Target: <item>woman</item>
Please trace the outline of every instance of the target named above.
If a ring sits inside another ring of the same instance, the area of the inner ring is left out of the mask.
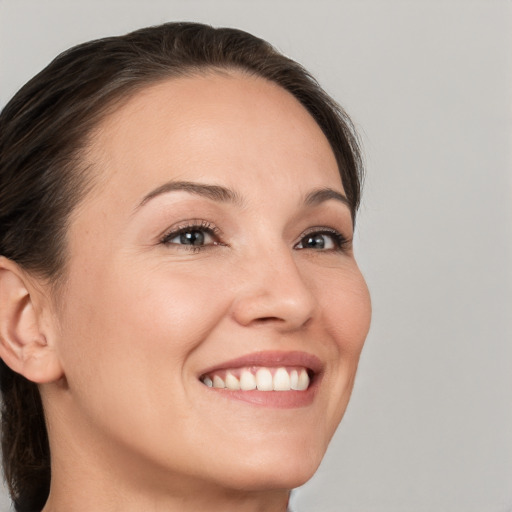
[[[370,318],[370,298],[352,252],[353,227],[360,194],[360,157],[349,119],[302,67],[276,52],[269,44],[244,32],[187,23],[172,23],[78,46],[61,55],[19,91],[0,115],[0,341],[4,472],[17,509],[49,512],[108,511],[286,511],[290,489],[306,482],[316,470],[347,405]]]

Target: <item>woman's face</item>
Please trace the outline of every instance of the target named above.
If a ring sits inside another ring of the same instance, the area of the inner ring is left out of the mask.
[[[97,187],[73,213],[69,229],[69,267],[58,316],[57,351],[66,379],[57,413],[49,400],[50,431],[61,432],[88,463],[152,485],[200,481],[235,489],[291,488],[305,482],[316,469],[345,410],[370,319],[370,297],[352,252],[352,220],[333,153],[320,128],[295,98],[281,88],[260,78],[212,73],[205,76],[174,79],[146,88],[105,120],[95,132],[88,157]]]

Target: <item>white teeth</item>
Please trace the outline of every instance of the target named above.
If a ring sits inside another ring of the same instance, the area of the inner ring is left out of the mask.
[[[239,390],[240,388],[240,383],[238,379],[232,374],[229,371],[226,375],[225,379],[225,383],[226,387],[227,388],[231,390]]]
[[[290,387],[292,390],[296,390],[299,388],[297,388],[299,377],[297,370],[292,370],[291,374],[290,375]]]
[[[214,375],[213,380],[213,387],[216,388],[225,388],[225,384],[222,378],[217,375]]]
[[[256,381],[255,377],[250,371],[246,370],[242,370],[241,374],[240,383],[240,388],[245,391],[252,390],[256,389]]]
[[[290,390],[290,376],[285,368],[279,368],[274,375],[273,382],[273,389],[277,391],[286,391]]]
[[[306,369],[286,369],[285,367],[273,368],[259,367],[254,375],[254,368],[245,368],[238,370],[230,370],[225,373],[224,378],[217,374],[213,373],[200,379],[208,387],[223,389],[248,391],[256,389],[260,391],[287,391],[292,390],[303,391],[309,388],[310,383],[310,379]],[[235,374],[239,374],[239,379]]]
[[[271,372],[266,368],[260,368],[256,374],[256,381],[257,389],[261,391],[273,391],[273,380]]]
[[[299,375],[297,390],[305,390],[308,388],[309,384],[309,377],[305,369],[302,369]]]

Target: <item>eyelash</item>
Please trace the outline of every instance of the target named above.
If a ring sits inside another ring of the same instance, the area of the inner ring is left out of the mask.
[[[198,252],[209,249],[216,246],[226,246],[218,240],[221,234],[221,230],[209,222],[204,220],[194,220],[187,224],[182,225],[167,232],[160,238],[160,243],[167,246],[173,245],[180,246],[181,249],[193,252]],[[317,235],[327,235],[331,237],[334,244],[334,248],[321,250],[323,252],[344,252],[348,250],[351,244],[351,240],[347,238],[337,230],[326,227],[315,227],[309,229],[301,235],[300,240],[294,246],[294,248],[305,240],[308,236]],[[185,233],[193,231],[205,232],[217,241],[212,244],[198,245],[197,246],[185,244],[171,244],[170,240]],[[297,250],[303,250],[308,248],[301,248]],[[318,249],[311,249],[318,252]]]
[[[316,235],[328,235],[332,237],[335,247],[332,249],[324,249],[323,252],[343,252],[347,251],[350,247],[351,243],[351,239],[346,238],[345,236],[338,231],[332,228],[324,227],[314,227],[309,229],[301,235],[299,242],[300,243],[309,236]],[[303,250],[303,248],[299,250]]]
[[[227,245],[216,241],[214,244],[200,245],[197,246],[184,244],[171,244],[170,240],[185,233],[193,231],[205,232],[214,238],[218,239],[221,233],[219,229],[208,221],[202,220],[194,220],[186,224],[172,229],[164,234],[160,239],[160,243],[164,245],[178,245],[185,250],[193,252],[198,252],[213,247],[211,246]]]

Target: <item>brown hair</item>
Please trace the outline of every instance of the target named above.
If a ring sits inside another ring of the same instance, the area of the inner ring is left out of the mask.
[[[70,213],[87,193],[92,180],[80,157],[86,149],[91,131],[110,110],[142,88],[163,79],[219,69],[237,70],[264,78],[277,84],[294,95],[311,114],[323,131],[333,150],[354,220],[359,202],[362,170],[360,154],[355,133],[347,115],[322,89],[303,67],[278,52],[268,43],[243,31],[191,23],[169,23],[143,29],[122,36],[106,38],[82,44],[62,53],[18,92],[0,114],[0,254],[16,262],[26,270],[55,284],[66,272],[66,228]],[[42,405],[37,386],[14,372],[0,359],[0,387],[2,395],[2,445],[4,474],[17,512],[40,510],[48,497],[50,482],[50,452]]]

